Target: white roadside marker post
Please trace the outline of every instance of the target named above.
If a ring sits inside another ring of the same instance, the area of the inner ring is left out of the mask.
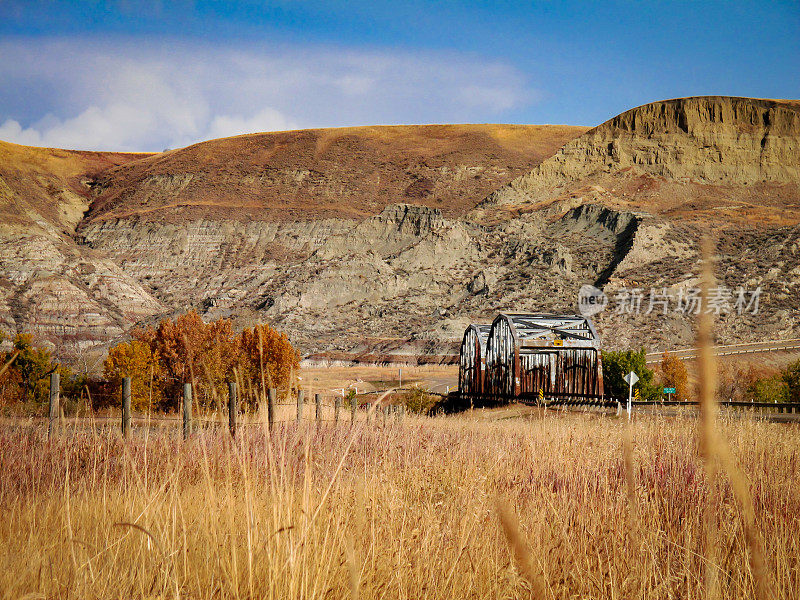
[[[628,398],[627,411],[628,418],[630,421],[632,409],[632,383],[629,383],[629,394]]]
[[[628,383],[629,387],[629,392],[627,408],[628,419],[630,420],[631,416],[632,406],[632,390],[633,386],[639,379],[635,372],[631,371],[628,375],[625,376],[624,380]]]

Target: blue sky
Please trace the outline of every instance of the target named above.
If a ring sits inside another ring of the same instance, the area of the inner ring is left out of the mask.
[[[92,149],[155,150],[238,133],[294,128],[373,124],[473,122],[597,124],[633,106],[670,97],[713,94],[782,98],[800,98],[800,2],[381,2],[131,2],[24,2],[0,1],[0,139],[21,143]]]

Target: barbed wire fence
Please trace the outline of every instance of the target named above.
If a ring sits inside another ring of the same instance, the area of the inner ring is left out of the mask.
[[[103,400],[110,406],[117,405],[120,411],[119,416],[89,414],[66,419],[61,401],[59,373],[50,373],[48,409],[46,416],[33,416],[14,421],[20,424],[46,424],[49,438],[62,432],[67,421],[72,428],[119,426],[123,437],[129,437],[134,426],[163,427],[182,427],[184,440],[200,429],[227,427],[232,438],[240,428],[262,427],[271,430],[277,423],[312,423],[355,424],[360,412],[364,412],[367,423],[383,424],[401,423],[406,415],[405,405],[382,403],[384,398],[393,392],[402,393],[409,390],[394,388],[352,394],[347,398],[337,395],[314,393],[313,403],[306,401],[305,390],[288,388],[267,388],[265,403],[257,403],[254,411],[241,410],[243,403],[236,382],[228,382],[228,395],[224,410],[203,411],[196,415],[192,383],[184,383],[181,401],[181,410],[178,416],[148,413],[133,413],[131,406],[131,377],[124,377],[117,387],[106,381],[102,393],[109,396]],[[295,408],[294,418],[278,417],[278,409],[290,406]],[[307,417],[305,409],[310,405],[315,408],[312,418]],[[116,387],[117,401],[110,400],[115,393],[112,387]],[[368,399],[373,396],[378,397],[373,403]],[[365,411],[358,411],[362,407],[368,407]],[[294,400],[286,401],[293,396]]]

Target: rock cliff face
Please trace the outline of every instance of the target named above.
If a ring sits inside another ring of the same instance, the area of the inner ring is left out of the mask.
[[[533,170],[490,196],[492,202],[512,202],[600,174],[630,168],[642,173],[681,182],[743,186],[760,183],[795,184],[800,180],[800,101],[778,101],[713,96],[671,100],[644,105],[622,113],[567,144],[552,157]]]
[[[120,336],[139,320],[166,309],[163,305],[103,253],[77,245],[71,236],[90,204],[91,190],[83,183],[102,170],[142,158],[147,155],[71,151],[31,148],[0,142],[0,327],[8,334],[23,330],[34,333],[44,340],[58,341],[65,354],[83,355],[87,348]]]
[[[603,287],[612,303],[595,321],[609,348],[643,344],[653,349],[691,345],[694,316],[647,306],[650,289],[676,296],[696,284],[700,266],[696,246],[702,231],[713,230],[719,246],[719,283],[732,289],[763,290],[758,315],[726,313],[719,316],[719,342],[800,336],[797,299],[800,295],[800,102],[725,98],[694,98],[654,103],[627,112],[594,129],[505,126],[449,126],[324,130],[242,136],[149,156],[50,154],[62,152],[29,148],[0,165],[3,223],[0,229],[0,326],[7,330],[32,330],[58,343],[78,339],[87,344],[119,338],[135,323],[152,322],[172,312],[195,308],[210,318],[230,317],[240,326],[267,320],[287,331],[303,352],[402,349],[440,354],[452,351],[468,322],[490,319],[498,311],[575,311],[578,288],[587,283]],[[633,289],[643,296],[639,310],[618,310],[620,300]]]

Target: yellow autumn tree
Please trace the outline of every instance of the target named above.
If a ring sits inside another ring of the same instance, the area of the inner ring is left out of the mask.
[[[676,388],[675,399],[684,400],[689,399],[688,374],[685,362],[665,351],[662,357],[659,371],[662,384],[666,387],[671,387]]]
[[[146,342],[135,339],[129,342],[121,343],[111,348],[104,364],[104,377],[114,384],[120,386],[124,377],[131,377],[131,403],[133,411],[142,411],[159,406],[162,400],[162,382],[161,367],[157,355]]]
[[[194,399],[198,406],[206,408],[215,408],[224,396],[225,381],[232,376],[232,370],[238,359],[238,337],[234,335],[231,321],[225,318],[207,324],[195,310],[193,310],[174,319],[163,319],[155,330],[151,328],[134,333],[134,337],[147,343],[158,356],[162,368],[165,398],[164,408],[169,409],[179,407],[183,384],[192,383],[194,387]]]
[[[296,375],[299,370],[299,355],[285,336],[266,324],[245,330],[239,335],[235,334],[230,320],[224,319],[206,323],[196,311],[192,310],[173,319],[164,319],[157,326],[131,331],[133,341],[113,347],[106,361],[105,378],[118,384],[124,376],[132,376],[132,402],[134,406],[147,405],[152,380],[152,407],[169,411],[180,407],[183,384],[192,383],[194,388],[194,401],[200,409],[217,408],[227,400],[227,382],[236,379],[242,384],[241,396],[244,401],[256,401],[264,388],[296,389]]]
[[[277,331],[266,324],[260,324],[255,327],[243,330],[240,336],[240,360],[239,365],[240,375],[248,389],[255,390],[258,394],[262,388],[294,389],[296,385],[296,375],[299,370],[299,353],[291,344],[287,336]]]

